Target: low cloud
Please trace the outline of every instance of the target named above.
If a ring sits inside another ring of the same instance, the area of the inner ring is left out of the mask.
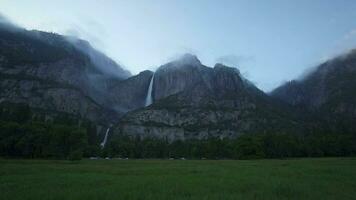
[[[0,23],[3,24],[12,24],[10,20],[2,14],[0,12]]]
[[[12,30],[17,30],[20,28],[15,24],[8,18],[2,14],[0,12],[0,26],[7,29]]]
[[[346,34],[343,38],[345,40],[355,39],[356,35],[356,29],[354,29],[352,30]]]
[[[89,41],[96,48],[101,49],[99,50],[104,50],[106,46],[102,39],[106,37],[107,35],[105,29],[101,25],[96,22],[91,21],[83,23],[85,22],[80,23],[72,24],[66,28],[65,27],[64,34],[70,36],[71,36]],[[93,32],[92,30],[97,30]]]
[[[220,63],[233,67],[242,67],[239,65],[241,65],[247,62],[251,62],[255,61],[255,58],[253,56],[249,56],[237,55],[232,54],[228,55],[222,56],[216,59],[217,64],[218,63]]]
[[[255,58],[254,56],[250,56],[238,55],[231,54],[229,55],[222,56],[216,59],[216,62],[219,63],[226,65],[230,67],[234,67],[238,69],[244,78],[250,78],[250,73],[249,73],[247,68],[247,64],[251,62],[255,62]]]
[[[336,57],[345,55],[351,50],[356,48],[356,28],[354,28],[341,37],[340,39],[336,41],[330,51],[326,53],[320,58],[319,62],[325,62],[332,59]]]

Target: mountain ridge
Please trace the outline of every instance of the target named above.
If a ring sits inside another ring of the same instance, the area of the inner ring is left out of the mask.
[[[46,115],[54,116],[58,113],[64,113],[82,119],[87,119],[108,129],[112,124],[113,134],[125,134],[133,136],[165,138],[169,141],[191,139],[205,139],[210,137],[225,138],[235,138],[245,134],[282,132],[296,134],[309,133],[330,123],[330,130],[346,127],[351,130],[354,126],[351,121],[356,115],[355,98],[354,94],[356,71],[356,51],[352,51],[347,55],[333,59],[321,65],[303,80],[293,81],[277,88],[268,95],[242,76],[238,69],[218,63],[211,67],[203,65],[196,55],[185,54],[179,58],[158,67],[155,72],[146,70],[134,76],[105,55],[92,47],[87,41],[39,31],[32,31],[0,24],[0,104],[15,103],[24,103]],[[153,100],[147,104],[147,99]]]

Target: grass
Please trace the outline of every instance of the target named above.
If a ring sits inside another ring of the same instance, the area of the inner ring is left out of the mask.
[[[223,160],[216,161],[204,160],[99,160],[84,160],[75,162],[65,161],[31,160],[8,160],[0,159],[0,200],[32,200],[47,199],[56,200],[71,199],[75,200],[108,199],[150,199],[154,200],[165,199],[277,199],[356,199],[356,158],[322,158],[316,159],[264,160],[243,161]]]

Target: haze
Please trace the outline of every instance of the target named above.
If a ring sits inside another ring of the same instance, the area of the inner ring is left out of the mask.
[[[312,67],[327,59],[344,52],[356,46],[356,9],[356,2],[345,0],[334,1],[330,0],[313,0],[289,1],[285,0],[253,1],[223,0],[219,1],[199,0],[172,0],[130,1],[108,0],[104,1],[86,0],[50,0],[0,0],[0,12],[15,23],[28,29],[35,29],[69,35],[74,35],[89,41],[92,45],[105,53],[134,74],[146,69],[152,70],[183,53],[192,53],[197,55],[204,65],[213,66],[217,61],[239,68],[242,73],[264,91],[269,91],[284,81],[296,78]]]

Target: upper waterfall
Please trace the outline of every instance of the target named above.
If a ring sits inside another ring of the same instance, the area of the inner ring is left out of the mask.
[[[155,74],[153,74],[149,85],[147,94],[145,104],[145,106],[148,106],[152,104],[153,102],[152,96],[153,86],[154,78]]]

